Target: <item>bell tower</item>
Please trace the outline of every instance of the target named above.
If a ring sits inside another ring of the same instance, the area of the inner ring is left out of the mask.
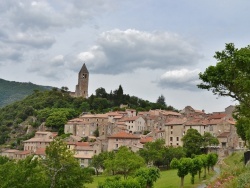
[[[78,85],[76,85],[76,89],[75,93],[76,97],[82,97],[87,98],[88,96],[88,87],[89,77],[89,73],[85,64],[86,63],[84,63],[80,71],[79,70],[78,79]]]

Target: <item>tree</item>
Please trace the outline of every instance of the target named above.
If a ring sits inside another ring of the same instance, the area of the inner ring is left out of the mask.
[[[152,142],[148,142],[144,145],[143,149],[139,150],[139,155],[144,158],[145,162],[149,165],[151,164],[155,164],[156,161],[162,161],[163,159],[164,152],[165,146],[164,147],[165,143],[164,140],[160,139],[155,140],[157,141]]]
[[[105,89],[101,87],[95,90],[96,94],[96,97],[99,98],[107,98],[108,95]]]
[[[200,159],[201,159],[204,170],[204,179],[206,176],[206,170],[208,166],[208,159],[206,154],[201,154],[203,155],[199,155]],[[199,173],[199,178],[200,176],[200,171]]]
[[[80,166],[76,159],[74,158],[73,153],[72,151],[68,149],[66,144],[61,140],[58,138],[51,142],[50,144],[46,149],[46,157],[43,162],[45,166],[46,170],[46,173],[48,177],[49,186],[50,188],[69,187],[82,188],[85,183],[89,183],[92,182],[92,178],[90,173],[85,171]]]
[[[166,107],[165,98],[163,95],[160,95],[157,100],[156,103],[161,105],[165,107]]]
[[[94,130],[93,134],[95,137],[99,137],[99,131],[98,126],[95,131]]]
[[[108,171],[113,170],[115,170],[117,174],[118,173],[123,175],[125,180],[128,176],[128,175],[132,173],[137,169],[145,165],[145,163],[144,159],[135,153],[124,146],[123,146],[121,147],[120,147],[115,155],[114,159],[109,159],[105,161],[105,167],[106,167]]]
[[[186,153],[183,147],[177,147],[169,146],[171,147],[167,147],[165,152],[164,155],[164,160],[166,163],[167,167],[169,167],[171,162],[174,158],[178,159],[182,158],[186,156]]]
[[[213,168],[216,164],[218,160],[218,155],[215,153],[211,153],[207,154],[207,159],[208,173],[211,166],[212,170]]]
[[[206,131],[202,137],[202,146],[205,150],[206,153],[207,151],[207,147],[210,146],[215,146],[219,145],[219,141],[218,138],[214,137],[211,133],[207,132]]]
[[[177,175],[181,178],[181,187],[183,187],[184,183],[184,177],[189,173],[192,163],[192,162],[191,158],[182,158],[178,160],[178,159],[175,158],[171,161],[170,166],[171,168],[179,170],[177,171]]]
[[[182,139],[183,143],[183,146],[186,150],[187,156],[190,157],[191,157],[192,153],[193,155],[197,155],[201,153],[202,139],[202,137],[200,133],[195,129],[188,129],[186,134],[184,135]]]
[[[3,188],[15,187],[22,188],[41,188],[48,187],[48,179],[45,173],[45,171],[44,167],[41,163],[41,161],[36,158],[34,160],[32,155],[24,159],[16,161],[14,160],[10,160],[6,161],[0,165],[0,187]]]
[[[149,168],[145,167],[146,168],[141,168],[136,171],[135,173],[135,177],[137,178],[141,185],[141,187],[152,188],[154,183],[159,177],[160,179],[160,170],[158,168],[152,167]]]
[[[202,167],[202,162],[200,158],[198,157],[194,157],[196,158],[192,158],[192,163],[190,167],[189,171],[191,175],[191,183],[194,184],[194,178],[197,173],[201,171]]]
[[[215,57],[218,63],[214,66],[210,66],[206,69],[204,73],[200,73],[199,77],[202,82],[198,86],[198,88],[210,90],[215,94],[219,96],[225,96],[230,97],[234,99],[239,102],[236,115],[235,117],[237,120],[236,128],[238,133],[243,140],[248,142],[248,146],[250,142],[250,137],[248,136],[250,132],[250,124],[248,123],[250,118],[250,110],[249,112],[250,104],[250,97],[249,93],[250,87],[250,46],[245,47],[240,49],[235,48],[234,44],[230,43],[225,45],[225,50],[220,52],[216,52],[214,57]]]
[[[225,50],[215,53],[214,58],[219,62],[214,66],[210,66],[206,69],[204,73],[199,73],[199,77],[203,82],[198,85],[199,88],[204,89],[211,90],[215,94],[221,96],[228,96],[250,107],[250,98],[248,94],[250,85],[249,86],[250,74],[250,46],[248,46],[239,50],[231,43],[225,45]]]
[[[94,155],[91,161],[91,166],[95,168],[97,177],[99,174],[99,170],[101,169],[105,170],[105,168],[104,164],[105,160],[109,159],[110,157],[111,161],[114,157],[114,153],[112,152],[103,152],[98,155]]]

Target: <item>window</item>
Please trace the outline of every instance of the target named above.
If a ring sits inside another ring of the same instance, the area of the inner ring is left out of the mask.
[[[178,146],[179,144],[180,143],[175,144]]]
[[[176,137],[176,141],[179,141],[179,137]]]
[[[171,131],[171,134],[173,134],[173,131]]]
[[[170,141],[173,141],[173,137],[170,137]]]
[[[116,144],[116,148],[118,148],[118,144]]]
[[[118,139],[115,140],[118,141]]]
[[[171,126],[171,129],[173,129],[173,126]]]

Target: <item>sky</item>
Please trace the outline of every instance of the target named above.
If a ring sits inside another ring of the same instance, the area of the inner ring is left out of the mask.
[[[227,106],[237,104],[232,99],[213,95],[211,91],[198,89],[196,85],[200,83],[198,74],[211,65],[216,65],[216,61],[213,57],[216,51],[222,51],[227,43],[234,43],[238,49],[249,45],[250,31],[250,1],[244,0],[166,0],[90,0],[42,0],[38,1],[22,0],[0,0],[0,78],[11,81],[30,82],[35,84],[58,87],[66,86],[73,92],[78,80],[78,73],[84,62],[90,72],[89,83],[89,95],[94,94],[96,89],[102,87],[108,92],[117,89],[121,85],[125,94],[138,97],[153,102],[162,94],[165,98],[166,104],[180,110],[187,106],[191,106],[195,109],[210,112],[224,111]]]

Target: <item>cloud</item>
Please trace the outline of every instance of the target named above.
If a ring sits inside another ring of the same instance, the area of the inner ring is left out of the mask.
[[[9,62],[17,61],[21,60],[22,56],[22,52],[21,54],[17,49],[11,48],[8,46],[6,46],[0,43],[0,64],[6,63]]]
[[[23,1],[8,0],[8,2],[2,2],[1,5],[5,8],[0,9],[2,12],[1,14],[7,17],[6,24],[12,24],[23,31],[30,30],[44,30],[56,28],[60,28],[79,27],[83,25],[86,20],[92,19],[95,14],[106,11],[112,7],[116,3],[112,0],[109,0],[104,2],[100,0],[82,1],[73,0],[73,1],[52,0],[38,1],[29,0]]]
[[[46,49],[52,46],[55,42],[55,38],[52,37],[43,33],[17,33],[15,36],[10,39],[9,38],[9,42],[17,44],[24,45],[36,48],[44,48]]]
[[[189,41],[174,33],[160,32],[145,32],[132,29],[124,30],[124,31],[117,29],[102,33],[98,40],[96,45],[89,49],[88,51],[82,52],[77,56],[77,62],[86,62],[90,70],[95,73],[110,74],[118,74],[128,72],[133,72],[138,69],[142,68],[155,69],[170,69],[182,67],[187,67],[198,64],[199,59],[203,57],[198,53],[196,47]]]
[[[31,66],[26,70],[30,73],[35,73],[39,75],[48,79],[48,80],[51,79],[57,80],[61,79],[65,77],[65,69],[64,64],[65,66],[65,60],[63,55],[59,55],[55,56],[52,58],[47,60],[43,58],[44,54],[40,54],[34,59],[33,60]]]
[[[198,75],[200,72],[201,71],[197,69],[191,70],[185,69],[182,69],[178,70],[173,70],[165,72],[160,78],[157,83],[158,85],[159,86],[166,89],[170,88],[172,89],[176,89],[183,90],[181,89],[189,90],[193,91],[197,89],[198,90],[196,85],[200,82],[199,81]]]

